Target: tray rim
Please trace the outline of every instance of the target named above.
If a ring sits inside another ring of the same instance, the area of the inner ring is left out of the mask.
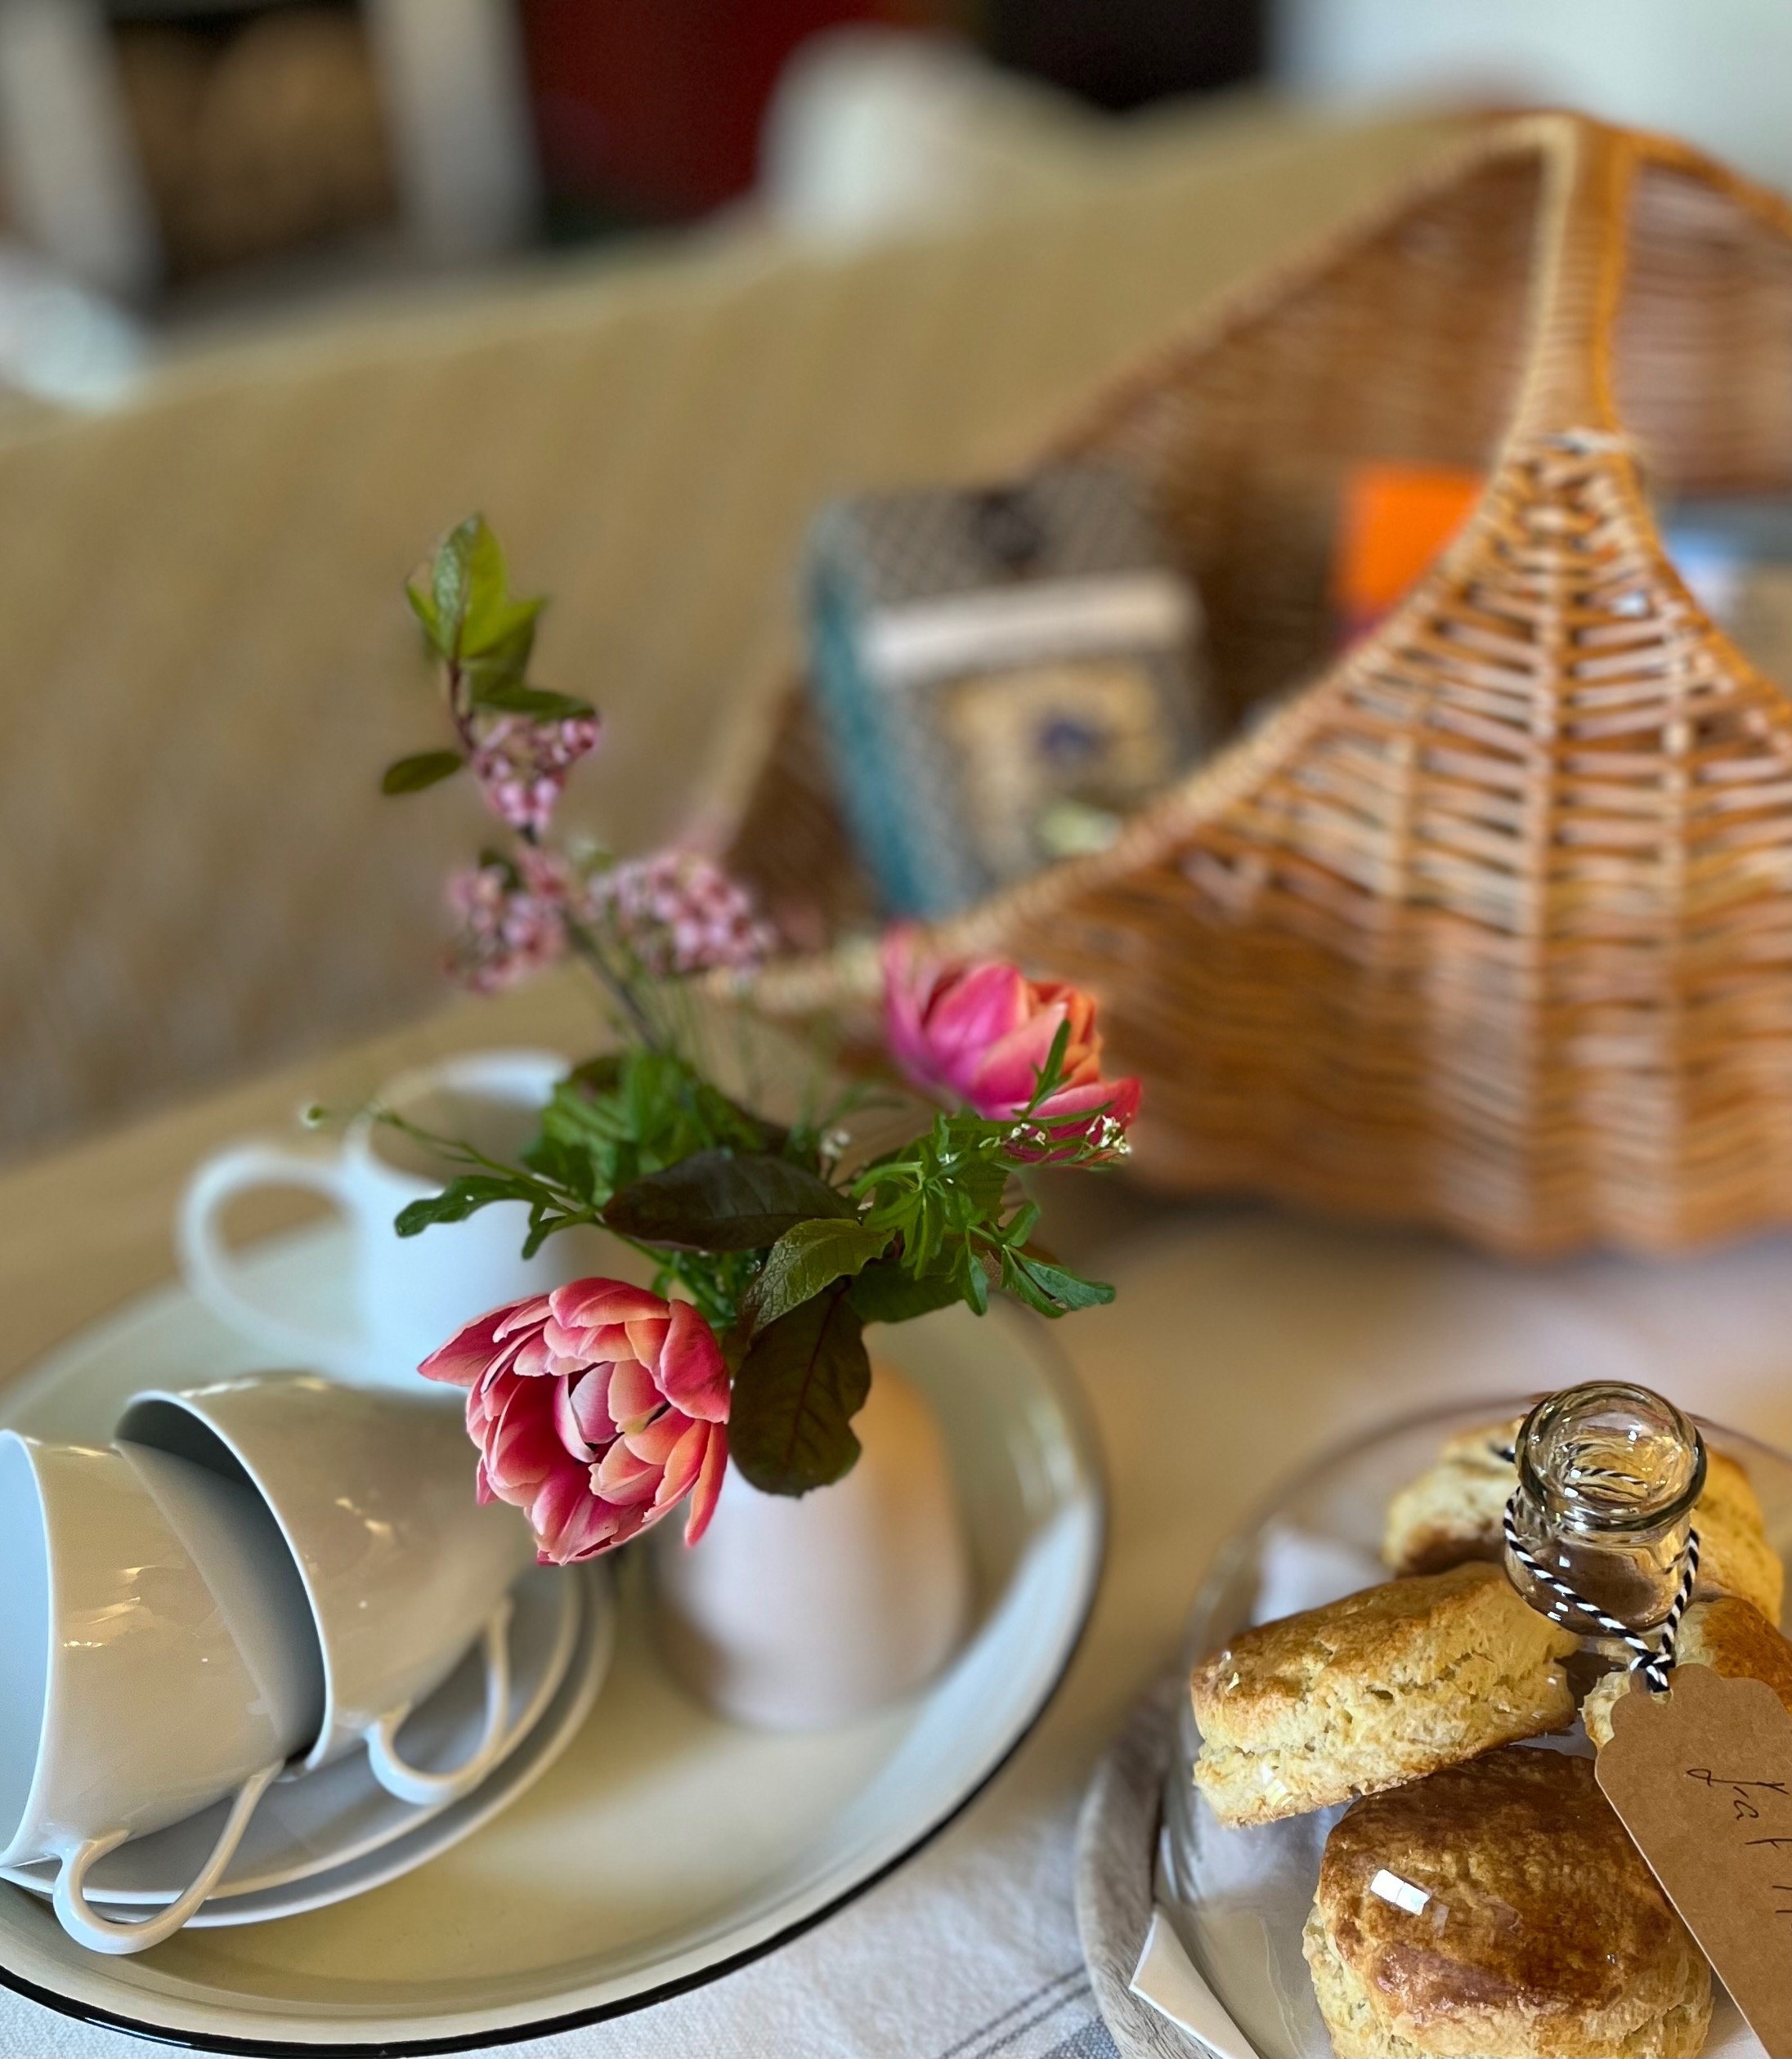
[[[879,1865],[828,1900],[734,1953],[625,1996],[556,2013],[423,2037],[315,2039],[264,2037],[168,2027],[47,1986],[16,1971],[0,1954],[0,1986],[64,2016],[177,2049],[241,2055],[243,2059],[326,2059],[334,2052],[361,2059],[423,2059],[428,2055],[478,2051],[559,2034],[633,2014],[696,1990],[763,1958],[828,1920],[895,1873],[958,1820],[1003,1772],[1054,1703],[1082,1645],[1107,1575],[1112,1519],[1111,1498],[1101,1443],[1073,1367],[1043,1321],[1002,1306],[991,1314],[1024,1340],[1064,1419],[1068,1440],[1082,1470],[1093,1532],[1083,1585],[1061,1659],[1025,1721],[971,1788]],[[177,1274],[98,1313],[49,1348],[6,1385],[9,1394],[43,1381],[87,1332],[148,1314],[155,1305],[188,1295]],[[252,1249],[258,1256],[329,1235],[311,1228],[259,1241]]]

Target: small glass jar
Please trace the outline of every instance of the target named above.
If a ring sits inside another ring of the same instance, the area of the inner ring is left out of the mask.
[[[1675,1596],[1695,1505],[1705,1485],[1707,1458],[1700,1431],[1681,1410],[1648,1389],[1625,1383],[1599,1381],[1557,1392],[1535,1405],[1520,1428],[1515,1451],[1519,1484],[1513,1511],[1515,1528],[1525,1551],[1584,1599],[1634,1631],[1650,1630],[1666,1618]],[[1602,1626],[1549,1589],[1508,1550],[1507,1572],[1528,1601],[1572,1631],[1596,1636]]]

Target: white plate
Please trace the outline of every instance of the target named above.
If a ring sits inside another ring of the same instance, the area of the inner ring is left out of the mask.
[[[470,1835],[526,1792],[567,1748],[590,1709],[614,1654],[616,1617],[607,1568],[589,1567],[555,1575],[564,1587],[585,1595],[588,1605],[571,1610],[567,1618],[576,1631],[548,1706],[527,1735],[473,1794],[446,1809],[413,1812],[419,1820],[405,1834],[324,1871],[311,1871],[274,1887],[222,1900],[211,1900],[187,1927],[214,1928],[266,1922],[331,1906],[401,1877]]]
[[[1313,1900],[1325,1837],[1344,1811],[1342,1805],[1248,1829],[1227,1828],[1215,1817],[1189,1775],[1201,1742],[1187,1693],[1176,1698],[1155,1884],[1158,1899],[1195,1970],[1261,2059],[1328,2059],[1332,2050],[1302,1955],[1302,1929]],[[1433,1462],[1448,1435],[1521,1414],[1534,1397],[1509,1396],[1475,1403],[1458,1402],[1382,1423],[1324,1455],[1284,1485],[1222,1547],[1204,1580],[1190,1619],[1180,1675],[1243,1627],[1329,1601],[1385,1577],[1378,1561],[1383,1512],[1391,1494]],[[1747,1436],[1699,1419],[1709,1441],[1745,1465],[1762,1506],[1769,1540],[1792,1569],[1792,1459]],[[1755,2050],[1729,1999],[1719,1993],[1705,2059]],[[1532,1741],[1537,1748],[1590,1750],[1578,1724],[1570,1734]]]
[[[392,1796],[374,1779],[365,1751],[359,1748],[332,1764],[271,1788],[258,1806],[242,1842],[209,1901],[262,1893],[343,1865],[411,1834],[449,1805],[406,1803]],[[517,1582],[511,1636],[513,1750],[522,1744],[542,1719],[564,1682],[580,1632],[585,1584],[555,1569],[536,1568]],[[132,1840],[96,1864],[88,1875],[90,1897],[115,1905],[164,1905],[175,1900],[199,1871],[221,1832],[231,1805],[228,1799],[152,1835]],[[477,1747],[484,1726],[485,1668],[477,1645],[433,1696],[419,1708],[401,1733],[406,1757],[427,1770],[446,1770],[463,1763]],[[0,1869],[0,1878],[47,1896],[54,1885],[54,1864]],[[589,1587],[590,1609],[613,1614],[612,1583],[603,1579]]]
[[[351,1901],[270,1923],[191,1931],[132,1958],[100,1959],[69,1942],[37,1897],[0,1886],[0,1980],[60,2010],[159,2039],[240,2053],[471,2048],[619,2013],[758,1955],[862,1891],[939,1830],[998,1769],[1044,1709],[1079,1640],[1100,1569],[1103,1516],[1097,1465],[1074,1394],[1038,1321],[955,1309],[876,1335],[876,1352],[930,1394],[941,1418],[975,1556],[980,1609],[968,1644],[938,1683],[910,1703],[826,1734],[788,1736],[750,1732],[711,1717],[674,1688],[656,1662],[626,1578],[616,1660],[601,1699],[558,1763],[515,1806],[433,1861]],[[144,1384],[181,1385],[253,1369],[256,1356],[174,1286],[137,1301],[70,1342],[0,1397],[0,1421],[46,1435],[102,1435],[124,1396]],[[323,1320],[343,1293],[346,1242],[334,1227],[267,1245],[249,1259],[270,1302],[305,1303]]]

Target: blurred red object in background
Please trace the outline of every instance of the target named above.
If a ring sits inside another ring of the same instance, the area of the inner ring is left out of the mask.
[[[551,209],[568,226],[596,226],[592,218],[662,220],[691,216],[741,194],[754,184],[760,120],[782,69],[796,47],[818,31],[853,22],[935,27],[954,10],[899,0],[525,0],[522,19],[528,74],[544,184]]]

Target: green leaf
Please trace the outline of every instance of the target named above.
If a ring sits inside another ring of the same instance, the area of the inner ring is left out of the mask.
[[[459,753],[450,750],[439,750],[412,754],[388,765],[381,780],[381,791],[388,795],[405,794],[421,790],[453,776],[461,769],[464,762]]]
[[[446,656],[459,656],[472,583],[472,565],[475,551],[482,549],[487,557],[496,545],[481,516],[467,518],[448,533],[439,546],[432,567],[431,594],[436,620],[435,633]]]
[[[637,1047],[596,1059],[562,1081],[541,1116],[539,1134],[522,1155],[529,1167],[574,1192],[586,1209],[600,1207],[621,1189],[704,1151],[726,1148],[750,1153],[784,1154],[782,1135],[739,1108],[698,1074],[688,1061],[670,1052]],[[795,1211],[798,1218],[818,1212],[806,1206]]]
[[[562,720],[590,716],[594,711],[589,703],[554,691],[510,683],[482,687],[475,679],[473,694],[474,705],[482,711],[517,714],[540,720]]]
[[[605,1224],[613,1230],[651,1245],[714,1251],[758,1250],[771,1246],[796,1223],[819,1215],[853,1220],[856,1213],[849,1200],[818,1176],[779,1157],[720,1148],[701,1151],[624,1187],[604,1208]]]
[[[849,1424],[868,1394],[871,1372],[862,1339],[862,1323],[840,1281],[759,1332],[736,1372],[728,1429],[731,1457],[746,1479],[764,1493],[796,1496],[836,1481],[851,1469],[861,1449]]]
[[[584,1089],[589,1094],[607,1093],[615,1090],[622,1079],[625,1060],[622,1053],[612,1052],[602,1054],[580,1064],[568,1074],[566,1084]]]
[[[962,1270],[964,1299],[977,1315],[981,1316],[988,1310],[991,1281],[981,1253],[967,1245],[965,1249]]]
[[[438,1193],[410,1203],[396,1216],[394,1227],[401,1238],[414,1237],[434,1224],[462,1221],[493,1202],[515,1199],[532,1200],[534,1190],[523,1180],[493,1174],[476,1174],[455,1178]]]
[[[835,1280],[852,1276],[881,1254],[889,1241],[887,1234],[842,1219],[822,1218],[800,1221],[785,1232],[773,1247],[746,1296],[745,1309],[751,1332],[763,1329],[818,1294]]]
[[[498,541],[482,517],[474,514],[450,530],[438,547],[432,567],[428,595],[414,586],[408,589],[414,610],[441,656],[482,673],[490,683],[519,679],[532,647],[535,622],[544,604],[540,599],[513,598],[509,592],[507,567]]]
[[[880,1259],[866,1266],[853,1281],[849,1293],[853,1309],[865,1323],[894,1323],[911,1320],[956,1302],[964,1297],[961,1282],[948,1275],[931,1275],[918,1279],[906,1271],[898,1260]]]
[[[510,595],[503,554],[490,530],[481,522],[482,537],[476,539],[470,558],[467,608],[462,626],[459,653],[464,660],[473,660],[525,663],[533,644],[536,624],[545,602],[541,598],[516,598]]]
[[[526,1261],[535,1256],[548,1239],[560,1230],[571,1226],[576,1218],[552,1212],[545,1203],[538,1202],[531,1208],[526,1234],[521,1251],[521,1256]]]
[[[440,620],[432,593],[412,580],[406,583],[405,590],[407,601],[422,628],[429,647],[439,657],[450,655],[444,646]]]
[[[1088,1280],[1064,1268],[1030,1255],[1012,1254],[1026,1269],[1035,1282],[1068,1311],[1111,1304],[1116,1298],[1116,1289],[1109,1283]]]
[[[1034,1091],[1028,1103],[1027,1112],[1030,1113],[1062,1084],[1064,1060],[1067,1053],[1071,1026],[1066,1019],[1059,1024],[1043,1065],[1037,1070]]]
[[[522,684],[532,650],[533,629],[513,643],[504,643],[482,655],[459,660],[462,676],[474,701],[482,701],[492,692]]]
[[[503,593],[488,596],[476,592],[463,630],[462,656],[464,662],[484,665],[494,678],[506,669],[521,674],[532,651],[537,621],[546,602],[540,598],[513,599]]]
[[[1009,1291],[1041,1314],[1054,1318],[1070,1311],[1113,1302],[1116,1289],[1106,1283],[1089,1281],[1036,1256],[1006,1248],[1001,1254],[1002,1284]]]

